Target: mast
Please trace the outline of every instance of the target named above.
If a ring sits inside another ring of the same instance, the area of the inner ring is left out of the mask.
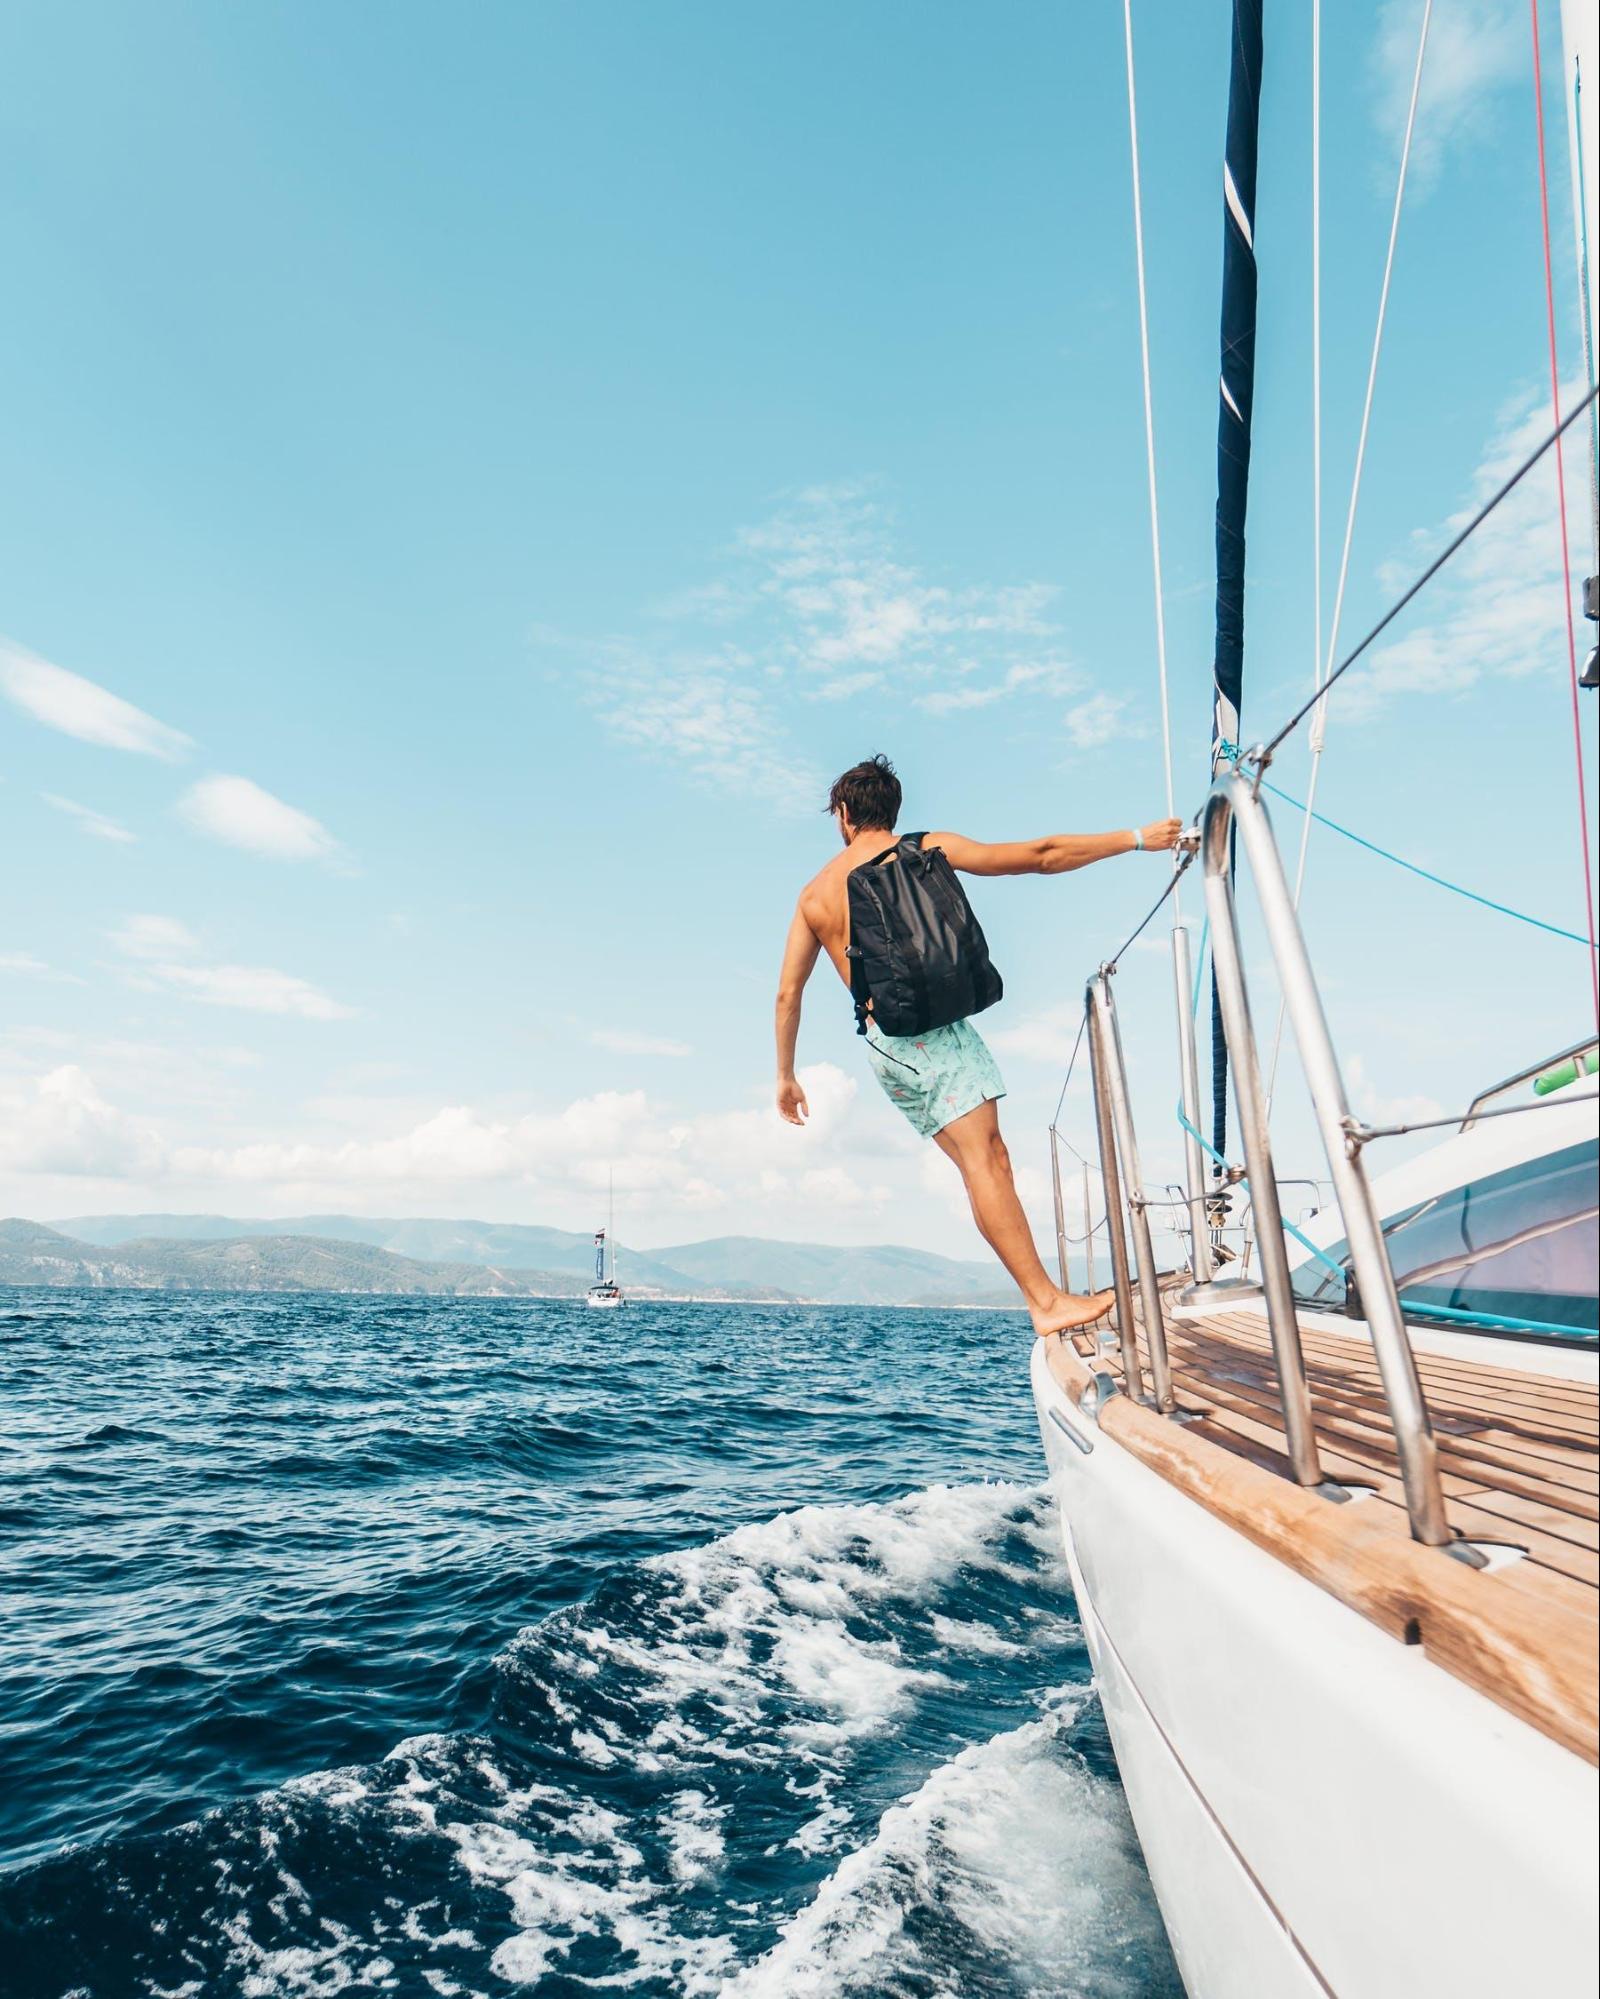
[[[1254,240],[1260,85],[1262,69],[1262,0],[1233,0],[1231,68],[1224,165],[1224,251],[1220,330],[1220,365],[1216,524],[1216,614],[1212,756],[1214,777],[1239,750],[1244,640],[1245,532],[1248,497],[1257,313],[1257,269]],[[1213,977],[1213,1145],[1219,1154],[1226,1149],[1227,1058],[1219,996]]]

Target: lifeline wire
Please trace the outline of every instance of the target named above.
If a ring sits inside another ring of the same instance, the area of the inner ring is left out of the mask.
[[[1464,1126],[1469,1116],[1473,1122],[1555,1108],[1569,1107],[1572,1102],[1587,1100],[1586,1095],[1567,1100],[1557,1093],[1533,1101],[1459,1114],[1442,1118],[1384,1127],[1363,1126],[1353,1134],[1363,1144],[1376,1139],[1396,1137],[1416,1132]]]
[[[1579,417],[1600,397],[1600,387],[1591,386],[1562,420],[1502,484],[1329,675],[1322,688],[1299,706],[1269,741],[1246,755],[1261,769],[1305,717],[1432,580]]]
[[[1087,1016],[1085,1012],[1080,1018],[1078,1032],[1072,1049],[1057,1106],[1051,1121],[1051,1129],[1056,1130],[1056,1121],[1059,1117],[1072,1076],[1084,1034]]]
[[[1592,949],[1596,939],[1596,912],[1590,847],[1587,795],[1574,617],[1563,452],[1556,451],[1556,475],[1573,726],[1578,789],[1579,820],[1588,935]],[[1560,412],[1560,387],[1549,210],[1538,0],[1530,0],[1533,47],[1533,66],[1552,404],[1558,420]],[[1590,956],[1595,1021],[1600,1028],[1600,960]]]
[[[1194,853],[1186,852],[1174,867],[1174,871],[1162,893],[1139,924],[1107,962],[1113,968],[1147,927],[1167,901],[1176,891],[1183,874],[1192,863]]]

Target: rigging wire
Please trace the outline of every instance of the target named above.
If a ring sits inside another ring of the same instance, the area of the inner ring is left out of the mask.
[[[1321,699],[1325,700],[1332,687],[1365,653],[1455,555],[1566,432],[1596,402],[1600,389],[1591,386],[1549,433],[1490,496],[1327,677],[1320,692],[1306,699],[1265,743],[1244,753],[1244,761],[1263,771],[1277,751]]]
[[[1166,804],[1168,817],[1174,816],[1174,786],[1167,659],[1149,339],[1132,11],[1132,0],[1124,0],[1124,19],[1132,191],[1143,394],[1157,654],[1161,710]]]
[[[1587,791],[1572,590],[1572,583],[1563,452],[1558,448],[1555,456],[1565,613],[1586,913],[1591,954],[1596,942],[1596,912],[1590,844]],[[1538,0],[1530,0],[1536,125],[1552,404],[1558,419],[1560,412],[1560,384],[1550,223]],[[1591,955],[1591,978],[1596,1024],[1600,1027],[1600,960]]]
[[[1432,0],[1425,0],[1413,73],[1379,299],[1325,662],[1320,647],[1320,268],[1320,156],[1314,164],[1314,297],[1319,301],[1314,313],[1314,397],[1317,406],[1316,473],[1318,654],[1314,682],[1320,693],[1337,651],[1388,306],[1432,14]],[[1293,885],[1293,906],[1297,912],[1302,899],[1316,795],[1325,743],[1327,703],[1322,702],[1314,712],[1310,737],[1310,770],[1307,801]],[[1274,1095],[1285,1026],[1285,1004],[1280,998],[1265,1095],[1269,1111]],[[1313,130],[1320,136],[1320,46],[1316,47],[1313,62],[1314,89]],[[1314,34],[1320,34],[1320,0],[1314,24]]]

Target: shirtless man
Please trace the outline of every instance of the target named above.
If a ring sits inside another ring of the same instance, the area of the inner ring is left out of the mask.
[[[1080,1327],[1101,1315],[1113,1299],[1110,1290],[1085,1297],[1060,1290],[1043,1267],[1014,1185],[1010,1158],[999,1128],[996,1104],[1005,1091],[995,1060],[970,1019],[913,1037],[889,1037],[868,1023],[868,1058],[881,1085],[921,1136],[931,1137],[961,1172],[977,1227],[1021,1290],[1037,1335]],[[836,821],[844,848],[802,890],[788,934],[776,1003],[777,1104],[782,1117],[798,1126],[809,1113],[794,1070],[804,987],[824,949],[849,989],[847,876],[892,845],[902,788],[888,760],[880,756],[846,771],[833,785],[826,808]],[[955,870],[978,876],[1065,873],[1123,852],[1170,850],[1177,840],[1182,822],[1166,818],[1139,829],[1087,835],[1062,834],[989,845],[952,832],[929,832],[923,845],[942,849]]]

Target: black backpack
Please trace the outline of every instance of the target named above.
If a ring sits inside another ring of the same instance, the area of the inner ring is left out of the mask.
[[[925,833],[910,833],[847,876],[850,941],[847,949],[858,1032],[865,1035],[869,1017],[888,1036],[910,1036],[953,1023],[982,1011],[1002,998],[1003,982],[991,964],[985,937],[952,867],[942,849],[922,847]]]

